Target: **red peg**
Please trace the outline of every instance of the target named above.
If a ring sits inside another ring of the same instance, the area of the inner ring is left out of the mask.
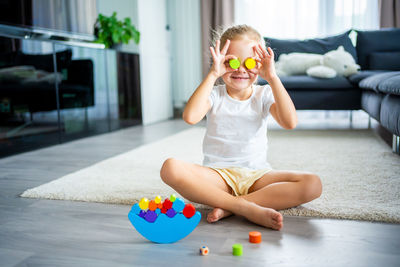
[[[189,204],[186,204],[183,210],[183,214],[186,218],[190,218],[194,215],[196,211],[195,208],[192,204],[188,203]]]
[[[172,208],[173,203],[168,199],[168,198],[164,200],[163,204],[163,208],[166,208],[167,210]]]

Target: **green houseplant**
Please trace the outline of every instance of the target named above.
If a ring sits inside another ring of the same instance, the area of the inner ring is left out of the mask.
[[[118,45],[122,43],[128,44],[132,38],[137,45],[140,39],[140,33],[131,22],[130,18],[126,18],[122,21],[118,20],[116,16],[118,14],[114,11],[113,14],[109,17],[102,14],[99,14],[94,26],[94,33],[97,38],[95,42],[98,43],[102,43],[108,48]]]

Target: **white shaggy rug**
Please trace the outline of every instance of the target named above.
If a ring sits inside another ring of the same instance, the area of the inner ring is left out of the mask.
[[[400,223],[400,157],[392,153],[389,147],[370,130],[298,130],[292,131],[274,130],[268,132],[269,142],[269,160],[274,169],[303,170],[314,172],[321,177],[323,184],[323,193],[320,198],[304,205],[282,211],[284,215],[363,220]],[[40,186],[26,191],[20,196],[24,197],[126,204],[132,205],[143,197],[152,198],[159,194],[164,198],[174,192],[160,180],[159,171],[164,160],[171,157],[201,164],[202,157],[201,148],[205,128],[194,127],[190,129],[103,161]]]

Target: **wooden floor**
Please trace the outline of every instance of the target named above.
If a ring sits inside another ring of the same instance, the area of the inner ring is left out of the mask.
[[[37,186],[102,160],[188,128],[181,120],[174,120],[144,127],[139,126],[6,158],[0,160],[0,266],[207,266],[277,266],[400,266],[400,225],[354,221],[319,219],[295,217],[284,217],[284,228],[281,232],[264,229],[248,222],[242,218],[233,216],[215,224],[209,224],[203,219],[194,232],[184,239],[174,244],[153,244],[141,237],[132,227],[127,217],[131,206],[79,202],[27,199],[17,197],[25,190]],[[248,243],[248,231],[260,231],[264,241],[258,245]],[[243,243],[244,255],[240,257],[232,256],[231,250],[234,243]],[[210,254],[206,256],[198,256],[198,248],[204,245],[210,247]]]

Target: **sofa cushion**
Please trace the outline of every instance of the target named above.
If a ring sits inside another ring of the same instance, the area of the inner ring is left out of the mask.
[[[379,92],[378,87],[381,82],[392,77],[400,74],[400,72],[385,72],[383,73],[374,75],[364,79],[359,83],[359,87],[363,89],[372,90],[376,92]]]
[[[392,133],[398,136],[400,136],[400,96],[396,95],[386,95],[383,99],[382,101],[380,115],[380,121],[381,125],[387,129]]]
[[[400,70],[400,51],[398,52],[374,52],[370,54],[369,59],[369,68],[372,70],[391,70],[393,71]]]
[[[312,77],[304,75],[299,75],[297,76],[287,76],[281,77],[281,80],[286,89],[313,89],[317,90],[334,89],[350,89],[355,87],[344,77],[337,77],[330,79],[325,79]],[[258,82],[262,85],[268,83],[260,78]]]
[[[362,70],[370,69],[369,63],[369,58],[372,52],[400,52],[400,29],[392,28],[387,29],[383,29],[371,31],[357,31],[357,38],[356,47],[358,58],[358,63],[361,67]]]
[[[287,90],[297,110],[357,110],[361,109],[361,92],[358,88],[350,89],[328,89],[324,88],[324,90],[306,89],[301,90],[291,89]]]
[[[380,121],[380,117],[381,103],[384,96],[383,94],[377,93],[373,91],[368,90],[364,90],[362,93],[361,100],[361,105],[362,109],[375,119],[379,121]]]
[[[396,95],[400,95],[400,71],[399,74],[395,76],[393,76],[379,83],[378,88],[379,91],[383,93]]]
[[[276,59],[278,59],[279,55],[284,54],[295,52],[309,53],[324,54],[332,50],[336,50],[340,46],[342,45],[346,51],[350,53],[357,62],[357,54],[356,50],[351,41],[349,37],[351,30],[341,34],[324,38],[319,38],[302,40],[292,39],[277,39],[273,38],[265,37],[264,38],[267,43],[274,51]]]
[[[373,75],[385,72],[387,72],[388,71],[380,70],[366,70],[364,71],[359,71],[359,72],[348,77],[347,77],[350,82],[355,85],[358,85],[360,81],[364,79]]]

